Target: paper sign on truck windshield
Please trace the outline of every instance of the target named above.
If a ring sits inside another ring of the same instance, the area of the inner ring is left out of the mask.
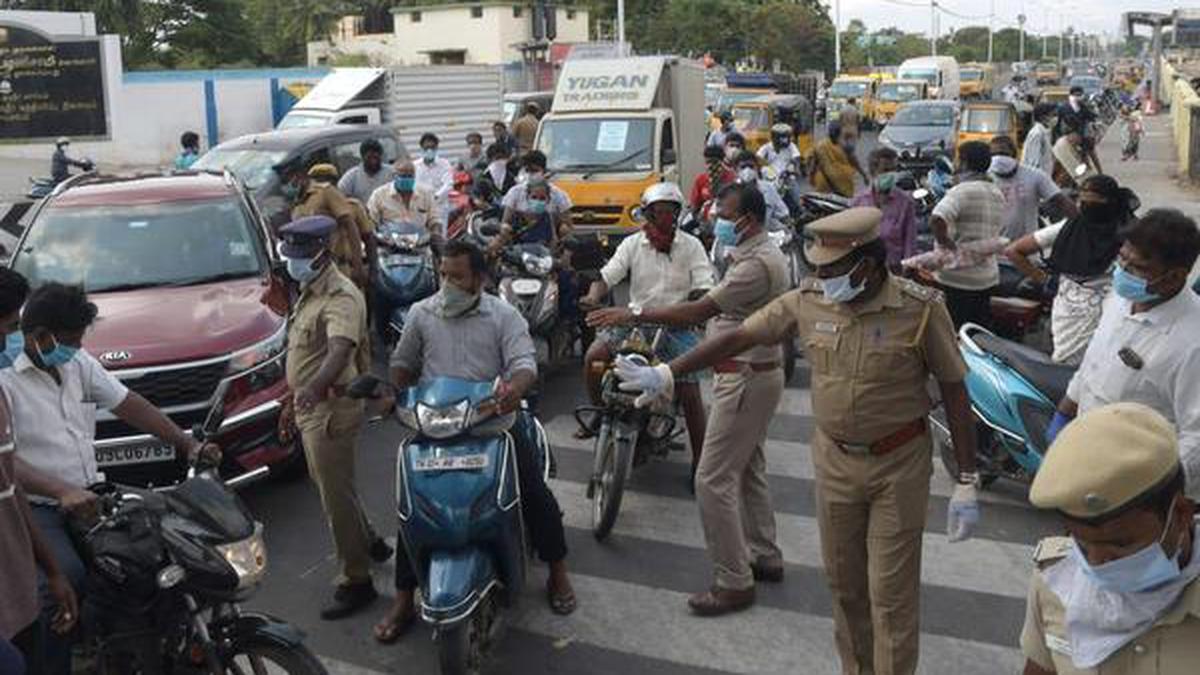
[[[648,110],[652,105],[664,64],[663,58],[646,57],[642,58],[566,61],[561,74],[552,107],[553,112],[604,110]]]

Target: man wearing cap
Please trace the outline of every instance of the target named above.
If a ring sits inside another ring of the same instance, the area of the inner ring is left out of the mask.
[[[88,161],[77,160],[72,158],[67,155],[67,149],[70,144],[70,139],[66,136],[57,138],[56,145],[56,149],[52,156],[51,176],[55,184],[60,183],[70,177],[70,167],[73,166],[80,168],[86,171],[91,169],[91,165]]]
[[[391,554],[374,534],[359,501],[354,476],[355,446],[363,414],[362,402],[341,395],[345,386],[358,375],[369,371],[370,363],[365,304],[361,292],[332,263],[331,242],[337,223],[326,215],[300,217],[281,229],[281,253],[286,259],[288,274],[300,285],[300,294],[294,305],[288,329],[287,380],[293,396],[288,408],[293,411],[312,479],[316,485],[331,528],[341,568],[333,601],[321,609],[322,619],[340,619],[369,604],[376,596],[369,572],[371,556],[384,560]]]
[[[817,271],[797,289],[784,294],[751,315],[738,328],[717,334],[669,364],[640,368],[621,359],[618,372],[626,389],[669,393],[676,376],[719,363],[752,348],[774,345],[796,330],[812,366],[812,407],[817,427],[812,442],[818,519],[824,561],[833,596],[835,635],[843,673],[910,674],[916,670],[920,634],[918,620],[921,544],[928,502],[932,447],[925,420],[933,405],[926,386],[930,375],[938,381],[953,439],[960,475],[949,506],[948,532],[952,541],[968,537],[979,521],[974,430],[963,380],[966,371],[945,306],[938,292],[891,275],[886,268],[886,249],[879,236],[880,211],[860,206],[809,224],[813,239],[804,250]]]
[[[781,582],[784,570],[782,553],[775,541],[775,524],[768,487],[763,449],[769,422],[782,395],[784,380],[778,343],[753,348],[714,365],[713,401],[704,436],[704,447],[695,476],[695,488],[707,545],[715,567],[715,583],[710,590],[693,595],[688,601],[692,611],[701,616],[714,616],[747,608],[755,601],[755,581]],[[733,224],[736,245],[730,267],[719,284],[697,300],[659,307],[598,309],[588,316],[589,325],[600,327],[647,323],[686,328],[707,323],[710,335],[737,328],[743,320],[788,289],[789,282],[785,258],[764,229],[767,208],[763,196],[753,184],[737,184],[721,192],[718,210],[719,221]]]
[[[1136,403],[1118,403],[1093,409],[1068,426],[1051,446],[1031,486],[1030,501],[1039,508],[1058,511],[1069,536],[1044,538],[1033,553],[1038,567],[1033,576],[1020,643],[1026,658],[1025,675],[1117,675],[1143,673],[1182,675],[1197,672],[1200,662],[1200,545],[1195,535],[1195,504],[1183,495],[1184,478],[1175,431],[1170,422],[1147,406]]]
[[[332,164],[318,163],[304,171],[299,164],[293,164],[279,170],[283,181],[282,189],[285,197],[293,200],[291,215],[293,220],[315,215],[327,216],[335,221],[336,228],[332,235],[330,248],[337,265],[348,278],[361,287],[365,287],[368,280],[368,272],[363,259],[363,235],[353,207],[347,199],[337,188],[338,172]]]

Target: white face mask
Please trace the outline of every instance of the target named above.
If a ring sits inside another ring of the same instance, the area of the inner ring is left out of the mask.
[[[852,301],[860,295],[865,289],[865,279],[857,286],[852,285],[851,277],[861,264],[861,261],[849,271],[843,275],[836,277],[820,280],[825,298],[831,302],[842,303],[847,303]]]
[[[738,172],[738,178],[741,183],[752,183],[757,181],[758,177],[757,171],[751,167],[743,167]]]

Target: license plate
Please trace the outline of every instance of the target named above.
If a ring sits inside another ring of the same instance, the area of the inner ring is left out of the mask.
[[[421,256],[398,254],[394,254],[385,257],[384,264],[389,267],[394,266],[405,266],[416,265],[421,264],[422,260]]]
[[[535,279],[516,279],[512,281],[512,288],[513,292],[519,295],[532,295],[537,293],[541,290],[542,282]]]
[[[96,456],[97,464],[101,467],[171,461],[175,461],[176,455],[175,447],[159,443],[144,443],[142,444],[121,446],[96,449]]]
[[[443,471],[466,470],[478,470],[488,467],[488,456],[483,454],[457,456],[418,458],[414,460],[414,471]]]

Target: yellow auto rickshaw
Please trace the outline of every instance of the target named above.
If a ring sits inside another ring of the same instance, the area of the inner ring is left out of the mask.
[[[895,114],[900,105],[910,101],[923,100],[929,98],[929,84],[926,80],[900,79],[882,81],[878,86],[873,121],[876,127],[883,127]]]
[[[761,146],[771,142],[771,127],[777,124],[786,124],[793,129],[794,141],[803,156],[807,157],[811,152],[813,145],[813,105],[801,95],[779,94],[770,94],[734,103],[732,110],[734,126],[745,137],[747,149],[756,152]]]
[[[1056,105],[1066,102],[1069,97],[1069,87],[1061,86],[1054,86],[1052,87],[1044,87],[1041,89],[1038,101],[1040,103],[1048,103]]]
[[[975,99],[990,99],[995,86],[993,67],[989,64],[967,63],[960,68],[960,98],[964,101]]]
[[[747,101],[774,94],[776,90],[765,88],[733,87],[727,87],[720,92],[717,98],[717,102],[709,121],[709,129],[714,132],[721,127],[720,114],[724,112],[731,112],[735,105],[743,101]]]
[[[956,148],[969,141],[980,141],[988,143],[996,136],[1007,136],[1012,139],[1017,148],[1022,147],[1026,130],[1014,105],[1006,102],[981,101],[964,104],[962,110]]]

